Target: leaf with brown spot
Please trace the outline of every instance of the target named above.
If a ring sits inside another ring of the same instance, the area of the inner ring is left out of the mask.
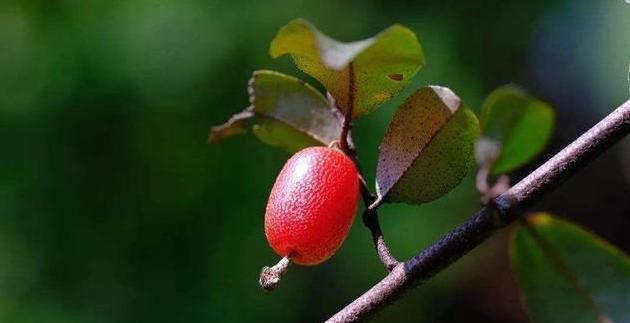
[[[418,204],[433,200],[445,194],[458,185],[473,165],[474,143],[479,134],[479,124],[475,114],[463,106],[460,99],[448,88],[436,86],[428,86],[417,91],[407,99],[405,103],[398,108],[394,115],[389,128],[381,144],[377,169],[377,192],[380,200]]]
[[[401,81],[405,78],[404,77],[402,74],[398,73],[396,73],[388,75],[388,78],[395,81]]]
[[[334,40],[321,32],[309,22],[303,19],[296,19],[280,29],[270,46],[270,54],[275,58],[289,53],[298,67],[321,82],[333,96],[342,111],[352,107],[353,115],[358,116],[371,112],[405,88],[425,62],[421,45],[412,31],[400,25],[391,26],[373,37],[363,40],[345,43]]]
[[[262,141],[270,145],[282,148],[289,152],[294,152],[309,146],[320,145],[326,145],[337,138],[341,131],[341,121],[333,114],[326,99],[314,88],[297,78],[272,71],[263,70],[255,72],[249,82],[250,106],[244,111],[234,115],[225,124],[211,128],[209,139],[212,143],[245,131],[247,121],[251,119],[255,121],[254,134]]]

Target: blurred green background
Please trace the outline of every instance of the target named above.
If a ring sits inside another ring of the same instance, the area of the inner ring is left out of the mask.
[[[484,96],[496,86],[515,81],[556,107],[559,123],[550,148],[536,162],[513,176],[516,181],[628,98],[627,72],[630,61],[630,6],[622,0],[524,1],[368,1],[212,0],[166,1],[2,0],[0,8],[0,322],[311,322],[324,320],[383,277],[385,273],[375,255],[368,232],[357,219],[343,248],[329,261],[316,267],[292,267],[277,292],[265,293],[256,285],[260,267],[278,261],[263,237],[263,217],[267,194],[288,155],[259,143],[250,133],[215,145],[207,145],[207,131],[247,105],[246,83],[253,69],[269,68],[306,78],[286,57],[272,61],[266,50],[277,29],[295,17],[306,17],[328,34],[344,41],[368,37],[396,22],[415,30],[424,48],[428,62],[405,93],[357,123],[354,132],[362,164],[372,183],[378,145],[396,104],[420,85],[434,84],[452,87],[476,112]],[[508,263],[505,232],[384,311],[376,322],[527,322]],[[591,228],[626,251],[630,250],[630,202],[630,140],[625,140],[536,206]],[[461,186],[441,200],[418,207],[391,204],[382,209],[382,225],[395,254],[402,258],[411,256],[466,219],[479,205],[469,176]]]

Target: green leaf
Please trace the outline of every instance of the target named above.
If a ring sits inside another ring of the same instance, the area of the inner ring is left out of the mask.
[[[529,161],[542,151],[550,139],[553,130],[555,117],[554,112],[550,105],[528,95],[518,87],[510,85],[498,88],[489,95],[482,105],[481,116],[482,137],[477,146],[477,162],[481,165],[487,162],[493,162],[491,170],[492,175],[498,175],[506,173],[523,165]]]
[[[418,204],[433,200],[447,193],[458,185],[474,164],[473,158],[474,144],[479,134],[479,123],[474,113],[462,106],[461,100],[447,87],[429,86],[415,92],[397,109],[381,144],[377,169],[377,192],[380,200]]]
[[[338,119],[330,108],[327,100],[315,89],[299,79],[276,72],[263,70],[255,72],[249,82],[250,106],[242,112],[235,114],[227,123],[211,128],[209,140],[213,142],[244,132],[246,128],[246,121],[253,118],[256,122],[253,129],[256,136],[265,143],[282,148],[290,152],[294,152],[309,146],[320,145],[326,145],[337,138],[341,131],[341,120]]]
[[[512,261],[525,303],[532,319],[535,323],[580,322],[630,322],[630,258],[619,250],[596,236],[574,225],[545,214],[536,214],[529,221],[531,228],[521,227],[514,232],[511,244]]]
[[[293,153],[307,147],[321,145],[324,143],[318,141],[311,137],[306,135],[292,127],[282,122],[279,122],[273,119],[264,118],[260,118],[257,124],[254,125],[252,129],[257,138],[269,145],[282,148],[288,152]]]
[[[332,95],[343,112],[351,106],[355,117],[372,111],[404,89],[424,63],[424,55],[420,44],[412,31],[399,25],[392,26],[369,39],[347,43],[338,42],[322,33],[306,20],[295,19],[281,29],[271,43],[270,54],[275,58],[285,54],[290,54],[299,68],[321,82]]]

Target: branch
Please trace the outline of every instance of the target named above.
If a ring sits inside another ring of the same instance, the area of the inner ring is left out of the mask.
[[[355,322],[365,319],[396,299],[405,291],[424,282],[466,254],[498,230],[518,219],[521,214],[544,195],[553,189],[630,132],[630,100],[628,100],[605,118],[525,178],[496,198],[495,202],[483,208],[469,220],[452,231],[433,245],[407,261],[398,265],[382,280],[331,318],[326,322]]]
[[[399,262],[391,253],[385,241],[378,218],[376,207],[370,207],[376,201],[376,197],[371,193],[367,184],[364,179],[364,176],[357,158],[351,133],[353,113],[355,102],[355,82],[354,67],[351,62],[349,65],[349,89],[348,106],[343,116],[343,120],[341,132],[338,142],[340,150],[352,159],[357,169],[360,179],[360,190],[365,209],[362,218],[365,225],[371,232],[377,255],[388,271],[391,271]],[[336,115],[340,110],[337,106],[334,97],[327,91],[327,97],[331,110]]]
[[[371,207],[376,198],[369,190],[368,186],[364,179],[363,173],[356,157],[356,151],[352,148],[349,153],[350,158],[353,160],[357,168],[360,178],[360,191],[364,204],[365,209],[362,218],[365,226],[370,230],[377,254],[379,258],[389,272],[391,270],[400,263],[391,253],[385,241],[380,225],[376,208]]]
[[[497,197],[502,194],[510,188],[510,180],[508,176],[504,175],[500,176],[492,185],[489,182],[490,173],[491,165],[485,164],[479,168],[476,177],[475,182],[476,188],[481,195],[481,202],[485,205],[489,203]]]
[[[477,191],[482,195],[480,199],[483,205],[487,205],[497,197],[502,194],[510,188],[510,180],[508,176],[503,175],[496,179],[492,185],[490,182],[490,175],[492,167],[499,156],[499,153],[501,148],[499,144],[493,141],[484,139],[480,139],[475,146],[475,158],[479,166],[479,168],[475,178],[475,184]]]
[[[391,253],[385,241],[378,218],[377,210],[370,207],[376,198],[368,192],[367,199],[365,194],[362,193],[365,207],[363,215],[363,220],[364,224],[371,232],[374,244],[379,258],[389,272],[400,263]],[[367,190],[367,186],[362,185],[362,191]]]
[[[348,106],[346,107],[345,116],[344,116],[342,128],[339,140],[339,145],[342,151],[349,153],[350,151],[350,147],[348,144],[348,135],[351,129],[352,125],[352,119],[354,111],[355,99],[355,84],[354,67],[352,63],[350,63],[348,68],[349,72]]]

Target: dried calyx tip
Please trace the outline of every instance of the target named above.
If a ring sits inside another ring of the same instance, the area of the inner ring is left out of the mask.
[[[275,266],[271,267],[267,266],[263,267],[260,275],[259,282],[260,286],[266,290],[270,291],[275,289],[280,281],[283,274],[287,271],[289,266],[291,262],[291,256],[284,256]]]

